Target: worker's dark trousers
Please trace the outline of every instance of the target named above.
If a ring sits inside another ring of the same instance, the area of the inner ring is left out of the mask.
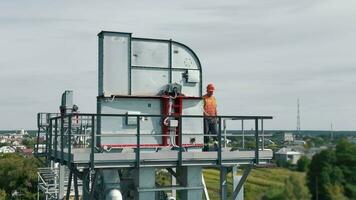
[[[204,134],[208,135],[212,134],[210,135],[217,135],[218,131],[217,133],[217,118],[204,118]],[[208,144],[209,142],[209,138],[211,137],[204,137],[204,144]],[[217,141],[217,136],[213,136],[213,140]]]

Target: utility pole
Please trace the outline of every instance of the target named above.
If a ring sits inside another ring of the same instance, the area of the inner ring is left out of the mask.
[[[334,133],[333,128],[333,124],[331,122],[331,130],[330,128],[331,132],[331,141],[333,141],[333,131]]]
[[[300,101],[298,97],[297,102],[297,132],[299,136],[300,134],[301,123],[300,120]]]

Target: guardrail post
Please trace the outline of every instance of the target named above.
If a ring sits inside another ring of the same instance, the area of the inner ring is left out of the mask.
[[[262,140],[261,149],[263,152],[265,143],[264,130],[264,123],[263,125],[264,120],[262,119],[261,119],[261,128]]]
[[[71,143],[72,127],[72,115],[68,116],[68,166],[71,161]]]
[[[224,148],[228,147],[227,146],[227,135],[226,137],[227,132],[226,128],[227,124],[226,119],[224,119],[223,122],[224,137]]]
[[[62,114],[61,119],[61,130],[60,132],[61,136],[60,134],[61,146],[60,144],[61,148],[61,164],[65,163],[64,162],[64,117]]]
[[[91,148],[90,161],[90,165],[91,169],[94,169],[94,153],[95,137],[96,137],[95,134],[95,117],[93,114],[91,117],[92,130],[91,131]]]
[[[218,127],[218,165],[220,165],[221,167],[222,163],[222,138],[221,127],[222,129],[221,117],[218,117],[217,120],[219,121],[218,124],[219,122]]]
[[[58,118],[55,118],[55,129],[54,144],[54,159],[56,162],[57,158],[57,149],[58,143],[57,139],[58,135]]]
[[[245,143],[244,128],[244,121],[242,118],[241,122],[242,132],[242,149],[245,149]]]
[[[178,124],[179,130],[178,132],[179,136],[178,134],[179,141],[179,145],[178,160],[178,166],[182,166],[183,162],[182,160],[183,144],[182,137],[183,139],[182,134],[183,136],[182,127],[182,116],[179,116],[179,120]]]
[[[37,116],[37,125],[38,129],[37,136],[36,152],[35,150],[36,155],[36,157],[39,152],[39,148],[40,134],[41,129],[40,126],[41,128],[40,121],[40,113],[38,113]]]
[[[258,127],[258,118],[255,118],[255,143],[256,141],[255,145],[256,143],[255,152],[255,164],[259,164],[259,137],[258,133],[259,135],[258,130],[259,132]]]
[[[50,152],[50,136],[52,133],[52,122],[50,119],[49,124],[48,128],[47,126],[46,139],[46,158],[48,162],[50,155],[49,150]]]
[[[49,134],[50,132],[49,139],[49,159],[51,159],[52,155],[52,146],[53,140],[52,142],[53,136],[53,125],[52,120],[50,120],[50,124],[49,128],[50,130]]]
[[[137,141],[136,144],[137,142],[136,155],[136,167],[139,168],[140,166],[140,116],[137,116],[137,138],[136,136]]]

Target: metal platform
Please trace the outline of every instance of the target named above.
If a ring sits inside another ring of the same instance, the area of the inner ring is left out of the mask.
[[[94,153],[94,168],[122,168],[135,167],[137,166],[136,153],[132,152],[121,152],[114,153],[108,152],[110,153]],[[179,161],[179,151],[161,151],[157,152],[140,152],[140,167],[175,167]],[[218,152],[214,152],[182,152],[181,166],[190,166],[194,165],[205,166],[215,166],[219,165]],[[255,160],[255,151],[221,151],[221,165],[227,165],[225,166],[240,164],[249,164]],[[64,149],[63,162],[68,165],[70,163],[75,164],[77,168],[89,168],[91,149],[72,149],[70,157],[68,153],[68,149]],[[273,153],[271,150],[259,150],[259,164],[267,163],[267,162],[272,159]],[[58,150],[56,159],[53,152],[51,159],[61,161],[61,152]]]

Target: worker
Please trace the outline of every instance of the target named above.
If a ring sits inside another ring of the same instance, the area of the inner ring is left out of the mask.
[[[208,134],[217,135],[217,117],[216,119],[217,113],[217,105],[215,97],[213,96],[215,89],[214,85],[212,84],[208,84],[206,89],[206,93],[203,97],[204,103],[204,109],[203,107],[204,115],[204,134]],[[204,137],[204,141],[205,147],[204,145],[204,150],[208,150],[209,148],[209,143],[210,137]],[[214,143],[214,147],[216,147],[217,136],[213,136]]]

